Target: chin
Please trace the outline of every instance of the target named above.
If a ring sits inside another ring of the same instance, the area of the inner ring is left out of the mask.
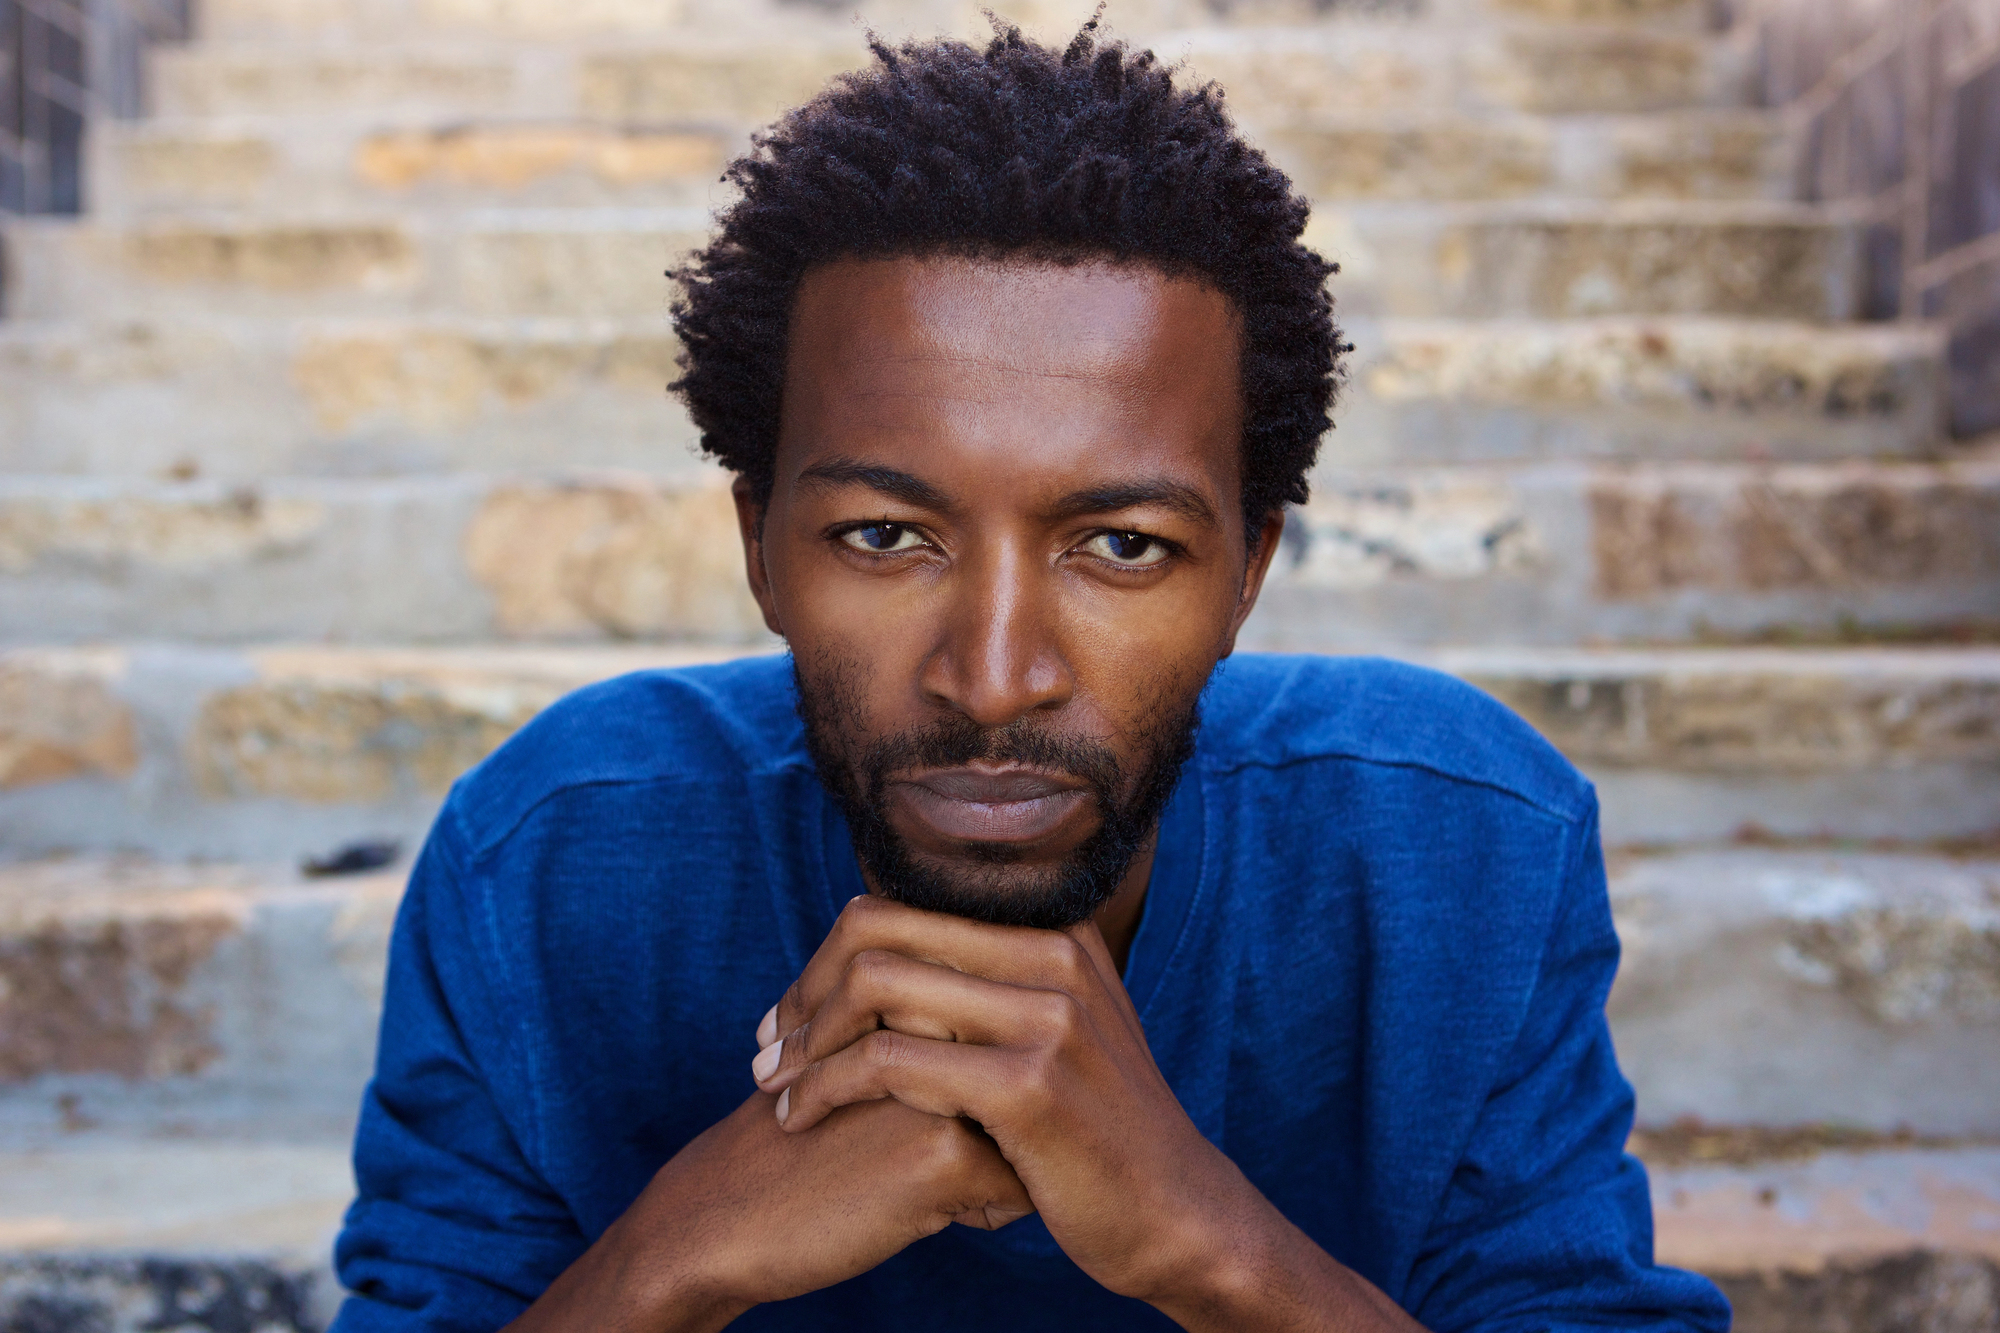
[[[971,856],[946,858],[913,853],[896,866],[876,867],[875,882],[883,896],[911,906],[997,924],[1063,929],[1090,919],[1116,889],[1116,881],[1105,887],[1093,877],[1078,876],[1072,864],[1021,864],[1021,849],[1007,844],[982,844]]]

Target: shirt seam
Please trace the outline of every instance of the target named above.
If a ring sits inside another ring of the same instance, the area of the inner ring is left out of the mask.
[[[1274,771],[1307,764],[1331,761],[1364,764],[1375,767],[1405,769],[1423,772],[1457,784],[1489,790],[1510,798],[1573,828],[1587,819],[1589,802],[1584,802],[1584,809],[1567,809],[1503,783],[1472,776],[1418,760],[1396,760],[1343,751],[1329,751],[1315,754],[1289,756],[1279,759],[1237,758],[1226,761],[1211,758],[1202,766],[1209,772],[1222,776],[1253,768]]]

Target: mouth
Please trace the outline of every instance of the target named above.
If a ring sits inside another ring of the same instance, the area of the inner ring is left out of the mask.
[[[1090,787],[1074,776],[1016,766],[993,768],[965,767],[921,771],[890,783],[890,796],[940,841],[1027,844],[1047,839],[1092,802]]]

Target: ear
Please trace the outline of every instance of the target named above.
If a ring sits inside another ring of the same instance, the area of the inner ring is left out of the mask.
[[[766,625],[771,632],[783,638],[784,632],[777,615],[764,556],[763,529],[766,507],[757,502],[748,478],[738,475],[731,487],[745,557],[747,578],[751,592],[759,607]]]
[[[1224,658],[1234,651],[1237,636],[1254,607],[1266,576],[1280,545],[1285,524],[1285,511],[1280,508],[1267,513],[1259,530],[1258,540],[1247,560],[1237,606],[1231,620],[1223,653]]]

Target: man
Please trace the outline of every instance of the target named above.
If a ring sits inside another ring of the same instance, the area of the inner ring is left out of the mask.
[[[1306,208],[1202,91],[1087,31],[1060,54],[1005,31],[989,48],[907,44],[784,120],[732,174],[743,193],[683,279],[684,392],[711,452],[732,470],[751,587],[791,657],[621,678],[556,704],[454,789],[414,875],[392,948],[380,1061],[357,1135],[359,1193],[337,1251],[350,1299],[338,1329],[1093,1328],[1477,1330],[1725,1327],[1728,1310],[1703,1280],[1653,1266],[1645,1174],[1621,1149],[1632,1111],[1601,1014],[1616,959],[1590,788],[1518,720],[1466,686],[1389,663],[1230,656],[1326,426],[1339,345],[1319,259],[1299,244]]]

